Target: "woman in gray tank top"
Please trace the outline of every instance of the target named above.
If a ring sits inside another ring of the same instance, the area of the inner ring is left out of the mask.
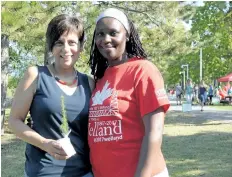
[[[94,84],[93,79],[75,70],[74,66],[83,48],[84,40],[84,30],[82,22],[78,18],[66,15],[58,15],[50,21],[47,30],[46,36],[48,48],[55,58],[55,62],[51,65],[45,66],[33,66],[28,68],[18,86],[13,102],[9,120],[9,126],[17,136],[27,143],[26,149],[25,176],[32,177],[40,176],[43,177],[47,176],[58,177],[75,177],[92,176],[89,155],[89,149],[87,141],[88,123],[88,113],[89,101]],[[74,154],[69,155],[69,150],[65,151],[63,143],[57,140],[64,138],[64,129],[69,131],[65,135],[73,147]],[[29,111],[33,122],[33,127],[27,126],[24,122]]]

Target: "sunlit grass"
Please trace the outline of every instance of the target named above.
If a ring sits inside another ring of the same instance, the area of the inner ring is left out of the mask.
[[[174,111],[168,113],[166,117],[162,149],[166,160],[168,169],[171,177],[231,177],[232,171],[231,146],[232,148],[232,113],[218,111],[220,112],[195,112],[185,113]],[[25,143],[15,137],[8,128],[6,123],[6,134],[1,137],[2,153],[2,176],[7,177],[23,177],[23,173],[25,157],[24,158]]]
[[[208,107],[218,110],[216,109],[221,110],[232,110],[232,105],[224,105],[220,104],[222,105],[211,105]]]
[[[196,117],[194,114],[189,114],[178,112],[169,112],[166,118],[164,135],[163,144],[163,150],[164,154],[171,177],[197,177],[201,176],[208,177],[230,177],[232,173],[231,146],[232,148],[232,118],[228,116],[228,120],[218,117],[218,121],[214,116],[211,121],[210,117],[205,118],[207,113],[197,115]],[[223,113],[221,116],[223,117]]]

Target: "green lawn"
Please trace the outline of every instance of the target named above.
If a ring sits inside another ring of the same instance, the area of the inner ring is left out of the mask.
[[[220,104],[222,105],[212,105],[208,107],[215,109],[216,110],[232,110],[232,105],[226,105]]]
[[[210,115],[206,112],[196,114],[173,111],[168,113],[166,117],[163,144],[163,151],[171,177],[232,177],[232,160],[231,156],[232,148],[232,118],[231,114],[219,113]],[[24,156],[25,144],[10,133],[6,126],[6,134],[1,137],[2,153],[2,177],[23,177],[23,171],[25,158]]]
[[[167,115],[165,125],[165,129],[163,141],[163,150],[171,177],[201,177],[199,176],[208,177],[232,177],[232,160],[231,156],[232,144],[232,116],[228,115],[224,116],[224,118],[216,117],[212,117],[206,113],[198,115],[173,112]],[[223,112],[221,116],[223,117]]]
[[[16,135],[11,134],[7,127],[5,129],[5,136],[4,134],[1,138],[1,176],[4,177],[23,177],[24,175],[24,165],[25,159],[24,155],[25,147],[25,143],[19,139],[14,136]]]
[[[8,118],[10,113],[10,109],[6,109],[5,131],[5,133],[2,137],[1,135],[1,176],[4,177],[24,177],[24,166],[25,158],[24,154],[25,150],[25,146],[26,144],[15,136],[9,129],[7,125]]]

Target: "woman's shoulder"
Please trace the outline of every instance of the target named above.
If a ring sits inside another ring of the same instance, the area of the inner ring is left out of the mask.
[[[147,70],[148,69],[155,70],[153,69],[158,70],[157,66],[153,63],[150,61],[146,59],[141,59],[135,58],[131,60],[134,61],[132,65],[133,65],[138,68]]]
[[[37,66],[31,66],[29,67],[28,67],[24,73],[24,77],[22,79],[20,83],[24,83],[23,84],[26,89],[29,86],[31,86],[31,88],[34,88],[32,89],[34,93],[35,92],[37,77],[38,79],[37,75],[38,77],[38,70]]]
[[[78,76],[80,77],[84,77],[89,79],[93,79],[89,74],[82,72],[78,71]]]
[[[30,68],[29,66],[25,72],[25,76],[27,76],[31,78],[36,78],[38,75],[38,67],[36,66],[30,66]]]
[[[78,71],[79,75],[79,76],[86,77],[88,80],[89,85],[91,89],[92,92],[95,86],[95,83],[94,79],[91,75],[81,72]]]

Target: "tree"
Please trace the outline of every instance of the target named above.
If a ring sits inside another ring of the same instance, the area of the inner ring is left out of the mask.
[[[5,110],[5,105],[6,95],[8,76],[7,66],[9,62],[9,40],[7,35],[3,34],[1,36],[1,134],[4,134],[4,128]]]
[[[173,74],[169,74],[168,69],[176,60],[180,55],[185,53],[189,50],[189,46],[187,37],[182,21],[187,19],[186,14],[187,10],[177,2],[117,2],[113,1],[111,2],[30,2],[8,2],[4,4],[3,17],[3,29],[6,29],[10,27],[11,34],[17,33],[17,35],[11,35],[11,40],[17,41],[18,46],[24,49],[26,53],[29,52],[37,58],[37,63],[50,64],[53,60],[52,55],[47,51],[45,37],[45,33],[48,22],[57,14],[64,13],[80,15],[84,22],[87,39],[85,46],[85,50],[81,55],[77,63],[77,67],[83,72],[89,73],[90,70],[87,64],[89,56],[93,33],[97,16],[100,12],[109,7],[115,7],[120,9],[127,13],[129,17],[135,24],[138,30],[144,47],[148,54],[150,60],[159,67],[166,81],[170,81],[173,77]],[[13,12],[17,14],[17,19],[19,19],[19,23],[12,23],[12,16]],[[31,34],[29,38],[27,34]],[[27,16],[24,15],[26,11]]]
[[[59,3],[54,2],[52,7],[49,6],[50,3],[40,2],[29,2],[31,1],[24,2],[1,2],[2,27],[2,31],[1,40],[2,46],[1,50],[2,56],[2,62],[1,98],[2,107],[1,114],[2,115],[1,120],[2,126],[4,125],[5,109],[6,96],[8,84],[8,74],[10,69],[14,69],[18,68],[22,72],[22,68],[18,67],[22,63],[27,66],[31,61],[25,60],[29,63],[21,62],[28,57],[28,53],[32,56],[36,56],[39,60],[37,61],[41,61],[41,56],[44,52],[43,50],[45,42],[44,41],[44,23],[47,19],[47,15],[53,13],[55,8],[59,8]],[[18,55],[14,48],[9,46],[10,42],[12,44],[16,44],[17,48],[16,50],[22,52]],[[16,74],[18,72],[14,70],[14,71],[10,73]],[[33,63],[38,63],[35,59]],[[10,56],[8,55],[10,51]]]
[[[10,67],[15,66],[14,69],[19,70],[29,64],[48,64],[52,62],[53,58],[51,54],[47,51],[45,38],[45,34],[48,23],[53,17],[59,14],[64,13],[80,16],[83,20],[87,38],[84,50],[75,66],[82,72],[90,73],[88,62],[93,33],[95,25],[95,20],[100,12],[109,7],[114,7],[120,9],[125,12],[134,23],[139,33],[143,46],[148,54],[148,58],[160,69],[164,77],[166,83],[173,84],[179,81],[180,77],[179,73],[181,70],[180,66],[183,64],[189,64],[189,75],[195,82],[199,82],[199,49],[203,47],[203,62],[205,79],[209,81],[220,75],[232,70],[231,61],[232,42],[231,35],[231,7],[226,6],[224,2],[205,2],[205,6],[200,7],[182,2],[135,2],[131,1],[119,2],[115,1],[91,2],[65,2],[27,1],[23,2],[2,2],[2,32],[9,36],[10,42],[15,42],[20,53],[15,52],[13,48],[10,51]],[[184,26],[184,22],[188,23],[192,19],[192,28],[189,32]],[[24,63],[20,62],[23,56],[34,56]],[[15,82],[15,79],[10,80]]]
[[[192,33],[199,37],[195,40],[197,49],[202,48],[203,50],[203,69],[204,79],[209,82],[219,77],[228,73],[232,70],[232,20],[231,22],[232,16],[232,9],[231,2],[228,3],[224,2],[205,2],[204,6],[197,9],[196,13],[193,18],[192,29],[191,28]]]

